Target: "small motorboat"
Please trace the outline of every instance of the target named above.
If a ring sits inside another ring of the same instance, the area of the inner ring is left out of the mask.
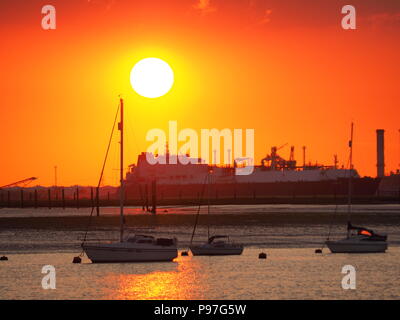
[[[228,236],[224,235],[217,235],[209,238],[207,242],[203,244],[199,245],[193,245],[189,248],[194,256],[209,255],[207,256],[224,255],[238,255],[242,254],[243,250],[243,245],[235,243],[230,241]]]

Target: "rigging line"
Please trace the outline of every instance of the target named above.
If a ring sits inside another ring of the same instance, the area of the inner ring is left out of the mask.
[[[350,169],[349,173],[348,190],[348,205],[347,220],[348,224],[350,223],[352,208],[352,190],[353,186],[352,182],[353,156],[353,142],[354,124],[355,123],[351,122],[351,131],[349,145],[350,150],[349,155]],[[348,228],[347,233],[347,238],[349,238],[350,234]]]
[[[198,211],[197,211],[195,223],[191,237],[190,244],[191,247],[193,240],[194,236],[198,221],[200,211],[202,202],[202,199],[204,194],[205,188],[209,173],[207,172],[206,176],[205,177],[202,190],[199,201]]]
[[[98,183],[97,188],[99,188],[101,183],[108,156],[114,132],[115,126],[117,119],[120,107],[119,103],[118,105],[116,115],[114,121],[109,140],[107,148],[105,157],[104,159],[102,168],[100,176]],[[85,235],[81,245],[83,245],[86,240],[89,228],[91,224],[93,214],[94,210],[94,207],[92,207],[89,220],[88,223],[85,233]],[[83,253],[82,251],[81,255]]]
[[[126,119],[128,129],[132,135],[133,137],[133,141],[135,145],[136,150],[140,155],[140,148],[139,150],[138,140],[136,136],[135,131],[132,126],[130,121],[130,117],[125,117]],[[133,111],[131,110],[130,110],[131,112]]]
[[[338,203],[336,202],[334,213],[332,216],[329,226],[328,236],[327,237],[327,242],[330,239],[332,227],[334,219],[335,215],[336,216],[338,209]]]
[[[335,205],[334,214],[332,216],[329,224],[328,233],[326,240],[327,241],[329,241],[331,235],[332,227],[333,223],[335,219],[334,219],[338,211],[338,202],[336,198],[336,201]],[[326,243],[325,241],[322,245],[321,250],[325,247]]]
[[[135,131],[133,128],[133,126],[131,123],[129,115],[128,117],[125,117],[127,126],[126,126],[132,135],[133,137],[134,147],[138,153],[139,155],[140,153],[140,149],[138,144],[138,140],[136,136]],[[145,196],[140,183],[138,183],[138,186],[140,198],[142,203],[142,208],[145,204]],[[130,113],[131,111],[134,117],[133,111],[134,110],[130,109]]]
[[[352,155],[353,139],[353,121],[351,124],[351,134],[349,142],[350,152],[349,156],[348,157],[348,161],[347,165],[349,169],[345,174],[345,178],[346,177],[348,176],[349,182],[348,191],[349,195],[348,204],[348,211],[347,215],[348,223],[350,218],[351,210],[351,187],[352,189],[351,180],[353,175],[352,172],[353,166],[352,159],[353,153]],[[330,240],[331,231],[334,218],[336,216],[338,208],[338,202],[336,198],[335,199],[335,207],[334,214],[329,225],[328,234],[326,241]],[[321,250],[323,249],[326,244],[324,241],[322,248],[321,246]]]

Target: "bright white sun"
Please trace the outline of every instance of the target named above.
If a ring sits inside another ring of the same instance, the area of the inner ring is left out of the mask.
[[[165,95],[171,88],[174,81],[174,74],[170,66],[162,60],[157,58],[147,58],[139,61],[132,69],[130,75],[130,81],[133,88],[139,95],[149,98],[155,98]]]

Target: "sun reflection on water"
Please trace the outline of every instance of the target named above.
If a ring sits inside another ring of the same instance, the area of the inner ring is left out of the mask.
[[[148,300],[169,299],[183,300],[190,299],[201,299],[205,288],[200,287],[200,283],[205,283],[198,278],[202,276],[197,271],[199,263],[191,257],[186,257],[184,264],[179,256],[173,263],[163,263],[160,269],[160,264],[156,264],[149,270],[147,265],[142,274],[115,274],[109,275],[105,281],[114,283],[117,287],[112,291],[110,299]]]

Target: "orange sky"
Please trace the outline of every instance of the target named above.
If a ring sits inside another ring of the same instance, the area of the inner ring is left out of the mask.
[[[36,175],[41,186],[54,184],[54,166],[58,165],[58,185],[97,184],[97,182],[119,97],[122,93],[126,106],[126,164],[135,162],[138,153],[145,150],[150,143],[145,141],[146,132],[153,128],[167,129],[169,120],[178,120],[178,128],[244,128],[255,128],[255,157],[257,162],[270,151],[270,146],[287,144],[296,146],[296,159],[301,162],[301,146],[307,145],[307,160],[332,165],[334,153],[338,154],[340,164],[347,162],[347,143],[351,121],[355,121],[354,164],[362,175],[376,175],[375,130],[380,127],[386,130],[386,172],[398,169],[400,160],[398,109],[400,98],[399,81],[400,67],[399,60],[400,2],[395,0],[377,1],[351,1],[357,10],[357,30],[342,30],[340,9],[348,1],[330,1],[260,0],[186,0],[141,0],[41,1],[3,0],[0,4],[1,136],[0,185]],[[129,72],[137,61],[147,57],[158,57],[168,62],[175,72],[175,87],[165,96],[158,99],[147,99],[139,96],[130,88]],[[118,140],[115,136],[104,180],[105,184],[116,184],[118,180]],[[48,3],[54,5],[57,11],[57,30],[45,31],[41,28],[41,6]],[[289,157],[289,146],[281,150],[282,157]]]

